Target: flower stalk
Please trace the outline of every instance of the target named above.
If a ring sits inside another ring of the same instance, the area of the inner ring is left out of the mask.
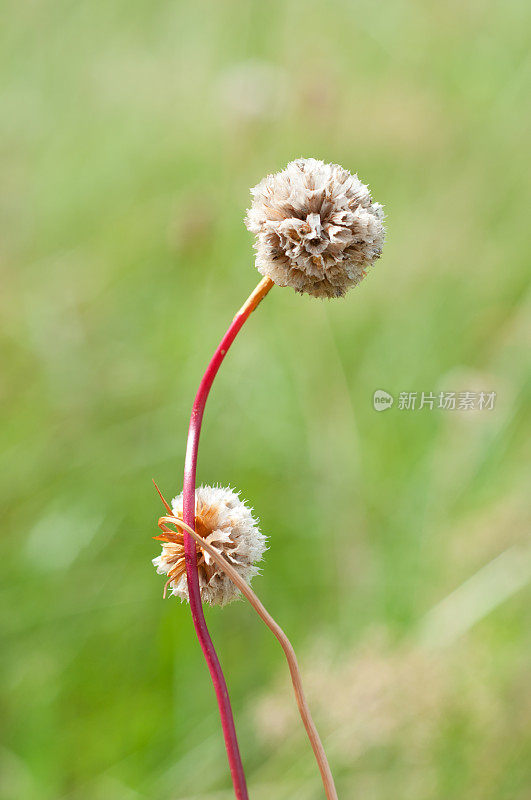
[[[185,562],[191,613],[196,633],[211,675],[217,699],[233,785],[237,800],[249,800],[246,783],[227,686],[219,660],[207,627],[201,600],[196,555],[196,545],[192,536],[184,529]],[[183,521],[192,530],[195,526],[195,501],[196,475],[199,440],[206,401],[216,375],[234,339],[252,312],[275,284],[269,277],[264,277],[237,313],[217,348],[203,376],[193,404],[190,421],[185,461],[183,488]]]

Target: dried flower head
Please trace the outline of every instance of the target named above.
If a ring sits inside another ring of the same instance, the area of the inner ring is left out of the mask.
[[[255,564],[261,560],[266,547],[266,538],[260,531],[256,520],[250,510],[234,491],[229,488],[201,486],[196,489],[196,506],[195,531],[225,557],[246,582],[250,583],[251,578],[259,571]],[[163,542],[161,555],[152,560],[159,574],[169,575],[166,587],[170,585],[172,594],[184,600],[189,599],[185,564],[183,534],[179,529],[175,532],[169,527],[174,519],[183,520],[183,494],[172,499],[172,515],[162,516],[159,521],[162,534],[156,538]],[[207,552],[196,546],[198,572],[201,597],[205,603],[224,605],[239,596],[240,592]]]
[[[320,160],[300,158],[289,163],[283,171],[268,176],[252,189],[253,201],[245,220],[246,227],[256,235],[256,266],[261,274],[269,277],[280,286],[288,286],[317,297],[339,297],[366,276],[366,270],[381,254],[385,236],[382,205],[373,202],[369,189],[354,175],[336,164],[327,164]]]

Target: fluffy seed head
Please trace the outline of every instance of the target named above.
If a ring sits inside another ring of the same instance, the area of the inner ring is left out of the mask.
[[[266,547],[266,538],[258,529],[258,522],[237,493],[228,488],[201,486],[196,489],[196,506],[195,531],[225,557],[247,583],[259,571],[255,563],[261,560]],[[175,532],[167,526],[171,524],[171,516],[167,515],[158,522],[163,534],[157,538],[163,542],[161,555],[152,560],[159,574],[166,574],[172,594],[189,601],[184,552],[183,534],[180,528]],[[226,575],[216,564],[208,553],[196,546],[200,593],[204,603],[224,605],[239,596],[240,592]],[[177,520],[183,520],[183,497],[181,493],[171,503],[173,515]]]
[[[327,164],[320,160],[300,158],[289,163],[283,171],[268,176],[251,190],[253,201],[245,219],[246,227],[255,234],[256,266],[261,274],[269,277],[280,286],[290,286],[300,292],[319,297],[341,297],[351,287],[359,283],[366,275],[366,269],[380,257],[385,237],[382,205],[373,202],[369,189],[354,175],[336,164]]]

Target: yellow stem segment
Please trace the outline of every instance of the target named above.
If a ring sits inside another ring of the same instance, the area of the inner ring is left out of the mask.
[[[239,316],[250,314],[258,305],[274,285],[274,282],[268,277],[264,277],[258,284],[238,311],[233,319],[235,319]]]

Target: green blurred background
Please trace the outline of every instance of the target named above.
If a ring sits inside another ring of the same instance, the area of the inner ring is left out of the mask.
[[[243,217],[252,184],[302,154],[340,163],[367,181],[388,214],[388,244],[370,277],[342,301],[321,302],[275,288],[249,323],[226,360],[208,405],[199,461],[199,481],[236,485],[256,510],[271,544],[255,589],[291,637],[299,653],[308,691],[343,800],[523,800],[530,797],[531,760],[529,478],[526,469],[526,409],[529,399],[529,194],[525,172],[530,116],[529,4],[521,0],[430,3],[329,1],[61,2],[21,1],[3,3],[0,50],[2,85],[1,153],[2,375],[2,692],[1,800],[172,800],[232,797],[215,700],[186,606],[161,598],[163,581],[151,567],[159,506],[151,478],[170,496],[180,491],[189,410],[201,373],[226,326],[258,279]],[[206,612],[228,678],[252,800],[318,800],[323,790],[292,700],[281,650],[245,602]],[[372,395],[379,388],[389,392],[496,391],[493,411],[373,410]]]

